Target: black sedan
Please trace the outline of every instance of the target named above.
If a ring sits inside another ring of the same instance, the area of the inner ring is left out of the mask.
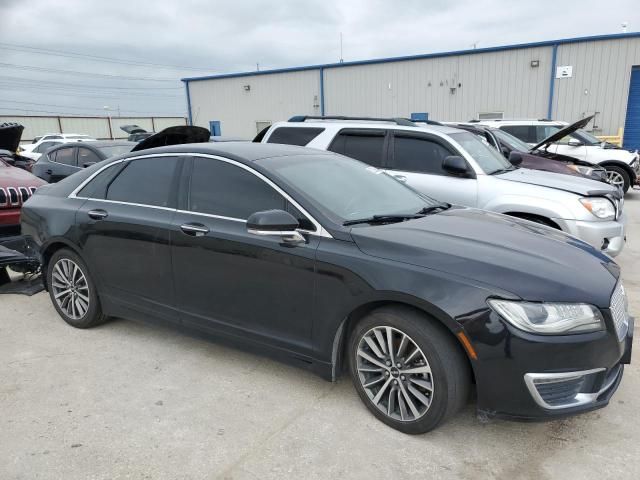
[[[552,419],[606,406],[622,379],[624,364],[629,362],[633,328],[618,267],[612,259],[574,237],[534,223],[481,210],[452,206],[426,198],[378,169],[336,154],[283,145],[241,142],[176,145],[140,151],[96,164],[61,182],[38,189],[23,208],[22,230],[39,244],[48,289],[54,308],[67,323],[78,328],[90,328],[114,316],[172,325],[201,332],[271,354],[333,380],[347,367],[362,401],[377,418],[400,431],[414,434],[430,431],[467,403],[472,383],[477,389],[477,409],[485,414],[522,419]]]
[[[31,170],[33,174],[50,183],[54,183],[80,170],[108,158],[130,152],[138,143],[128,141],[93,141],[89,142],[74,142],[64,143],[48,150],[41,155]]]

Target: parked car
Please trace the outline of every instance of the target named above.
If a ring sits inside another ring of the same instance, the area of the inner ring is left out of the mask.
[[[283,145],[232,142],[191,144],[140,150],[88,168],[56,184],[39,189],[24,207],[22,226],[40,248],[47,288],[56,312],[71,326],[88,329],[113,316],[176,325],[267,352],[333,380],[347,367],[360,398],[377,418],[400,431],[414,434],[432,430],[466,404],[472,382],[476,385],[478,410],[485,414],[524,419],[554,419],[606,406],[619,384],[630,355],[633,330],[618,267],[609,257],[579,239],[534,223],[490,212],[444,204],[424,196],[376,168],[334,153]]]
[[[110,157],[130,152],[137,143],[126,141],[95,141],[93,142],[67,142],[50,149],[39,158],[32,168],[33,174],[50,183],[54,183],[80,170]]]
[[[2,123],[0,126],[0,159],[9,165],[30,171],[33,163],[34,163],[32,159],[23,156],[18,153],[19,148],[19,144],[24,128],[22,125],[15,123]]]
[[[482,125],[463,123],[447,123],[452,127],[471,132],[486,142],[501,153],[510,161],[515,158],[521,158],[520,167],[582,177],[607,183],[609,182],[605,168],[595,164],[564,155],[552,153],[540,148],[533,148],[526,143],[506,132],[499,129]]]
[[[20,212],[22,206],[38,188],[46,183],[23,169],[17,168],[12,166],[0,159],[0,235],[12,235],[20,233]]]
[[[568,126],[566,122],[543,120],[502,120],[480,121],[479,124],[495,127],[507,132],[527,143],[534,145],[551,153],[564,155],[598,164],[606,168],[610,184],[622,187],[625,194],[632,185],[637,184],[640,172],[640,163],[638,151],[632,152],[606,142],[603,142],[590,133],[582,129],[587,125],[588,121],[580,128],[559,138],[554,134]],[[554,135],[553,142],[549,141],[550,135]]]
[[[124,131],[128,134],[128,141],[133,142],[138,142],[143,140],[155,134],[155,132],[149,132],[142,128],[137,125],[134,124],[130,125],[124,125],[119,128]]]
[[[553,227],[580,238],[600,250],[612,256],[619,255],[625,244],[625,219],[621,192],[617,187],[592,180],[515,167],[499,153],[470,133],[447,126],[431,125],[419,126],[405,119],[347,119],[343,117],[294,117],[294,121],[274,123],[262,138],[262,143],[290,143],[343,154],[362,161],[373,167],[387,171],[399,180],[427,195],[449,203],[480,208],[510,215]]]

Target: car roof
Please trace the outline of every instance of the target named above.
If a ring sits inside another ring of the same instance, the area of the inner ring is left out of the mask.
[[[398,125],[390,121],[368,121],[346,120],[308,120],[303,122],[277,122],[273,124],[272,128],[285,126],[297,128],[310,127],[340,130],[345,128],[366,129],[381,129],[394,130],[415,131],[436,132],[447,135],[463,131],[447,125],[433,125],[421,124],[417,122],[416,126]]]
[[[244,163],[249,163],[266,158],[284,156],[317,155],[325,155],[330,156],[335,154],[331,152],[309,148],[282,144],[274,144],[256,143],[244,141],[238,142],[193,143],[158,147],[132,152],[116,158],[125,158],[165,153],[187,154],[191,153],[200,154],[216,155],[238,161]]]

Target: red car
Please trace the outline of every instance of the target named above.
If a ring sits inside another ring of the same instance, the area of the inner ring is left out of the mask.
[[[33,193],[36,189],[47,183],[23,169],[12,166],[0,156],[0,235],[20,233],[20,211],[23,204]],[[22,128],[3,128],[0,137],[0,151],[15,152],[19,143]]]

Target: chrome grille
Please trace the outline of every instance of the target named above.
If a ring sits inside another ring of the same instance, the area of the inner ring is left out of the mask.
[[[31,187],[21,186],[19,187],[0,187],[0,208],[15,208],[20,206],[30,198],[34,194],[38,187]]]
[[[611,304],[610,309],[619,341],[621,341],[626,335],[628,327],[628,318],[626,294],[621,281],[617,286],[611,298]]]

